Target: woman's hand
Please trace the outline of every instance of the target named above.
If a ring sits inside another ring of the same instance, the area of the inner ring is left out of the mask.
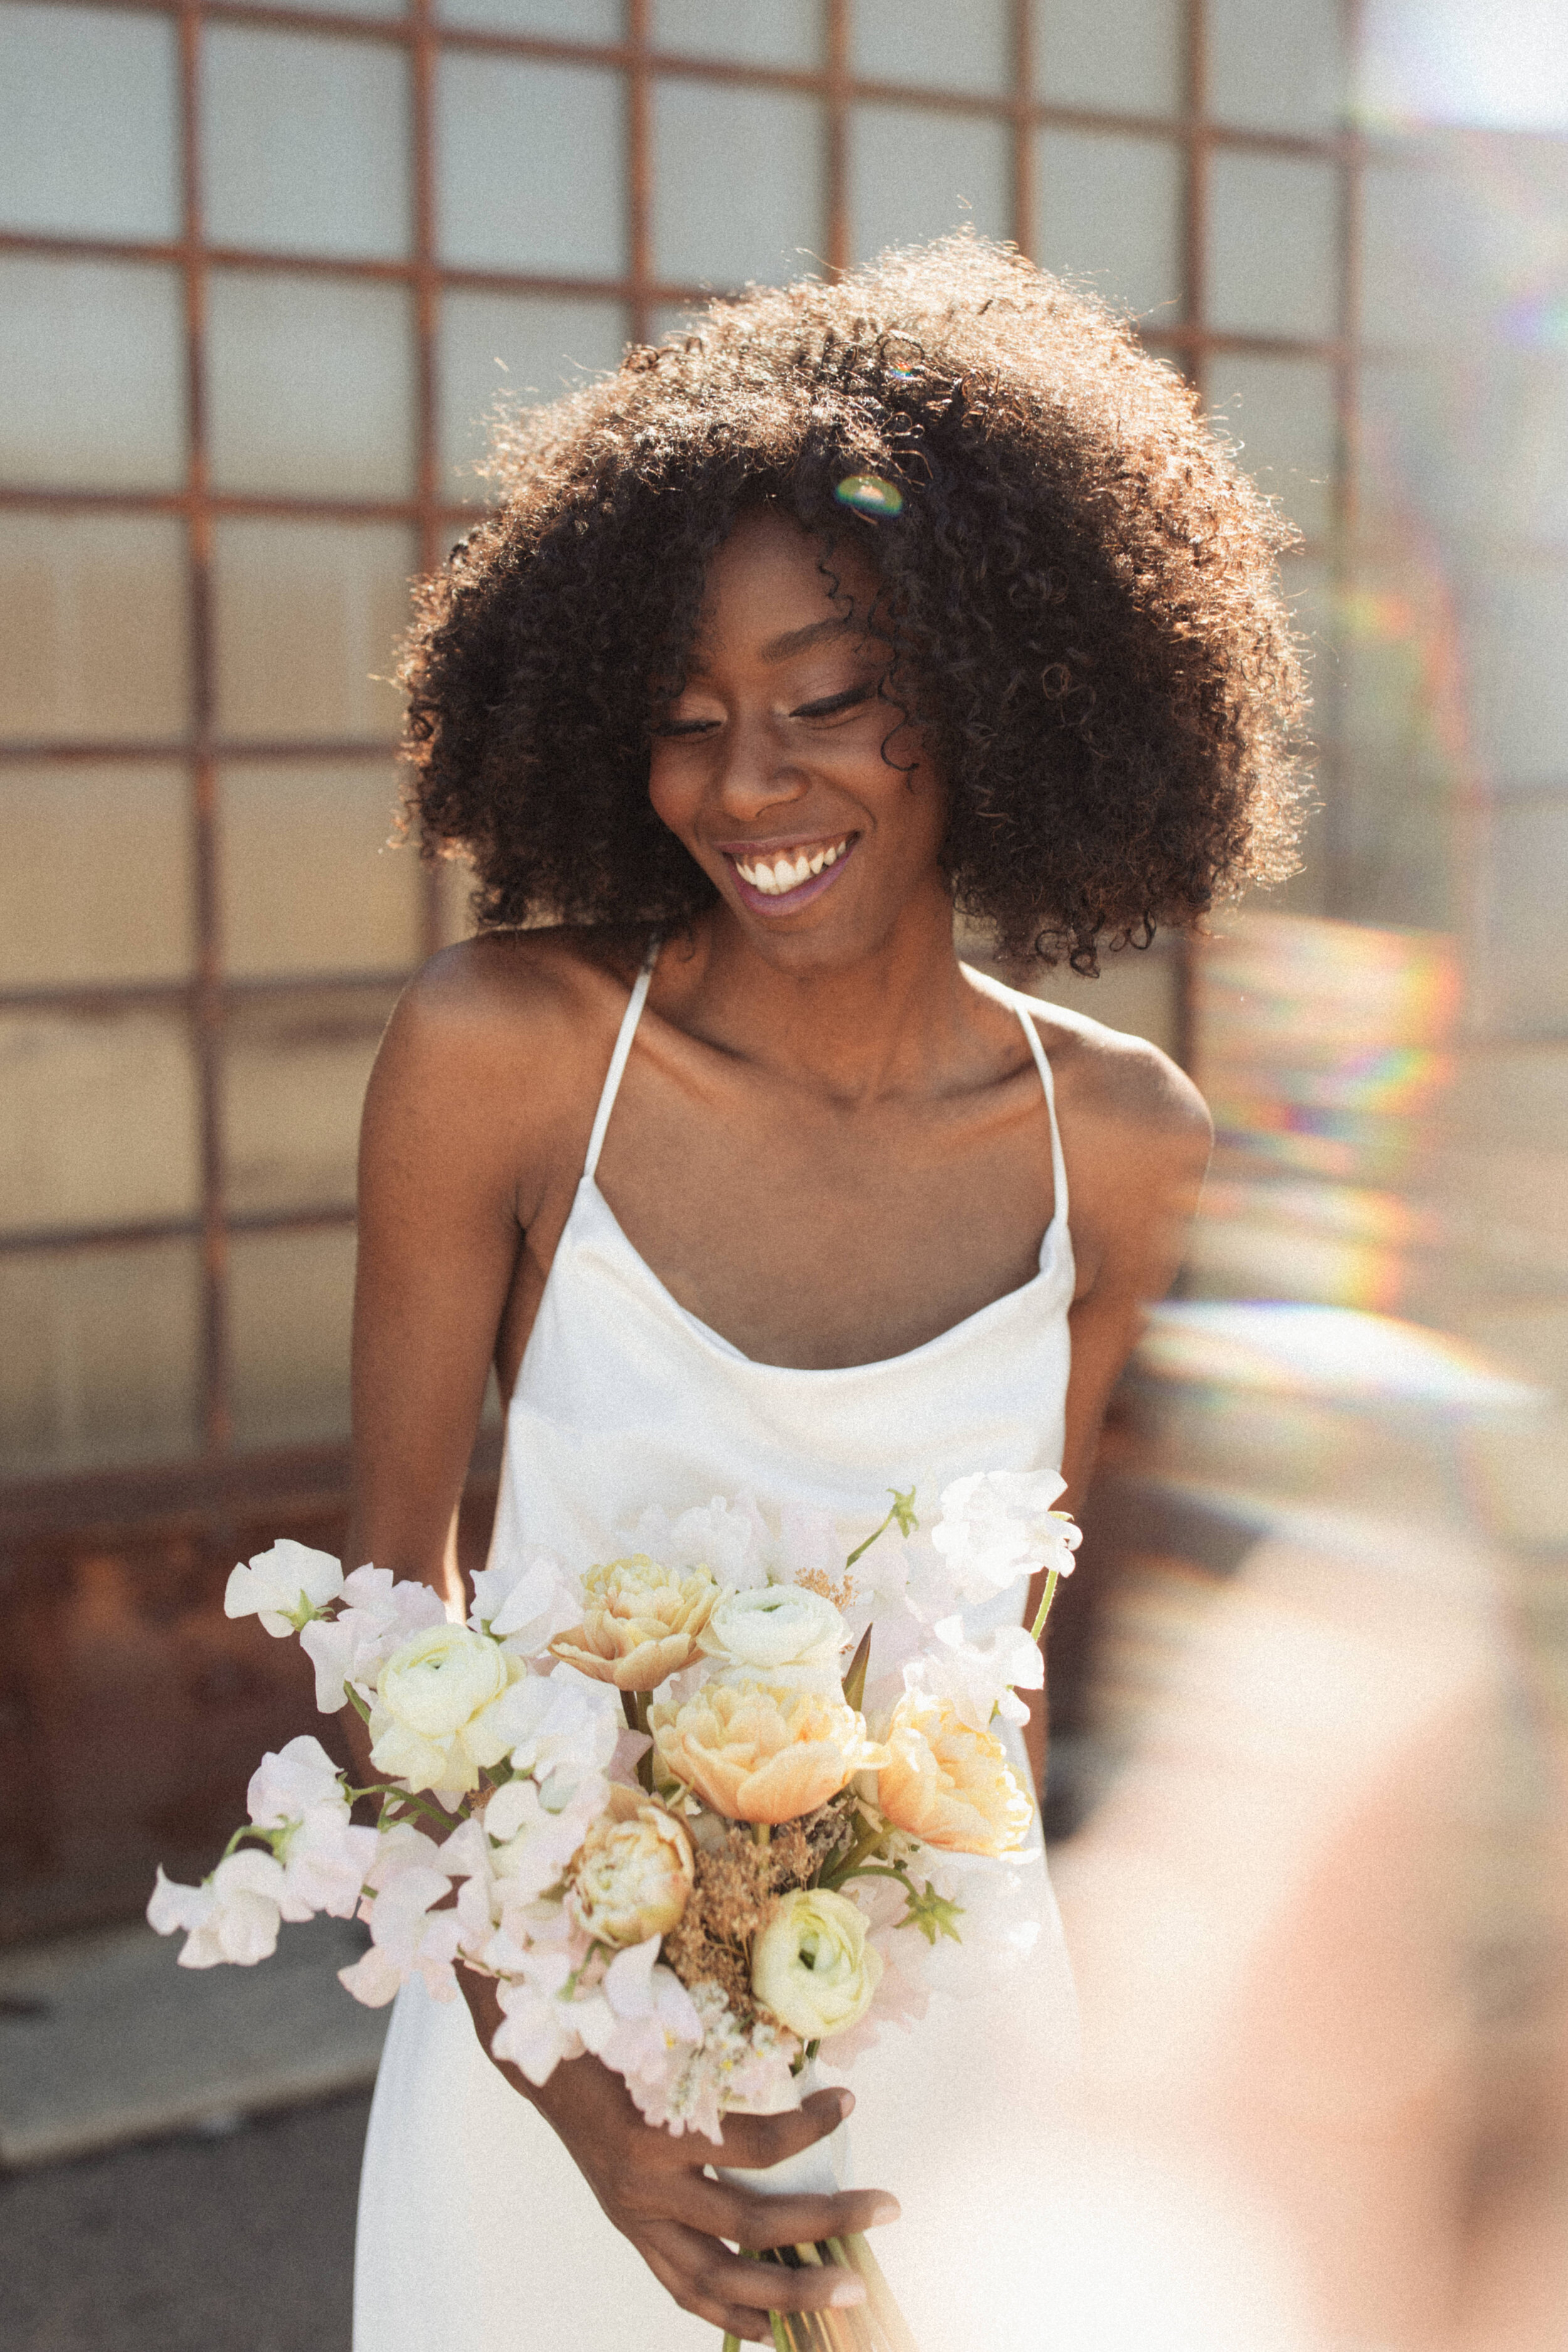
[[[561,2063],[541,2089],[530,2084],[515,2066],[492,2060],[510,2083],[536,2106],[563,2142],[611,2221],[631,2242],[679,2305],[718,2329],[757,2343],[773,2340],[766,2312],[812,2309],[861,2303],[866,2291],[855,2273],[836,2265],[796,2269],[751,2263],[723,2242],[756,2249],[847,2236],[899,2217],[896,2200],[871,2189],[826,2196],[752,2194],[705,2177],[708,2163],[748,2169],[769,2167],[826,2137],[854,2104],[847,2090],[818,2091],[796,2111],[768,2116],[731,2116],[726,2121],[721,2149],[700,2134],[675,2135],[645,2123],[621,2078],[592,2055]],[[493,1980],[462,1969],[459,1979],[486,2051],[501,2018]]]

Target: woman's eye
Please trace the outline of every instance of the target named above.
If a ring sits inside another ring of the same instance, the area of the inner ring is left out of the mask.
[[[665,719],[655,722],[652,732],[658,737],[668,739],[689,738],[702,734],[713,729],[719,722],[713,719]]]
[[[874,680],[858,685],[831,697],[825,698],[799,706],[789,714],[792,718],[810,719],[832,718],[849,711],[873,698],[878,690],[878,683]]]

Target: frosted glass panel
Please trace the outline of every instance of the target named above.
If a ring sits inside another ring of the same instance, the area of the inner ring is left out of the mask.
[[[1034,247],[1042,264],[1054,271],[1087,276],[1103,299],[1114,306],[1170,322],[1183,316],[1184,158],[1176,147],[1162,141],[1052,129],[1039,134],[1037,151],[1037,227]]]
[[[0,835],[7,847],[0,866],[0,988],[15,990],[80,983],[152,982],[185,976],[194,953],[187,777],[181,768],[136,762],[110,765],[0,766]]]
[[[752,0],[752,5],[736,5],[736,0],[652,0],[651,37],[655,47],[677,53],[788,67],[809,68],[821,64],[825,51],[823,0]]]
[[[207,235],[214,244],[280,251],[393,257],[406,252],[410,233],[407,68],[403,52],[387,45],[235,26],[208,25],[203,48],[205,194]]]
[[[577,67],[450,54],[441,59],[437,91],[437,205],[442,257],[458,266],[617,277],[626,267],[625,103],[622,75]]]
[[[13,254],[0,257],[0,478],[14,485],[99,488],[168,488],[183,483],[185,462],[185,397],[183,291],[174,270]]]
[[[1210,190],[1209,293],[1210,322],[1219,331],[1331,339],[1338,329],[1338,203],[1337,173],[1331,164],[1308,159],[1218,152],[1212,160]]]
[[[316,1207],[354,1205],[358,1122],[369,1073],[395,996],[392,991],[345,991],[340,987],[329,992],[303,992],[242,1002],[231,1013],[226,1034],[224,1098],[227,1194],[232,1211],[242,1215]]]
[[[624,0],[441,0],[437,12],[444,23],[510,33],[540,35],[583,41],[620,41],[626,31]]]
[[[0,1228],[46,1228],[162,1220],[195,1213],[200,1192],[195,1069],[184,1023],[174,1016],[138,1010],[104,1017],[38,1013],[0,1014],[0,1093],[7,1106],[0,1128]]]
[[[1092,8],[1080,0],[1033,0],[1035,74],[1037,94],[1058,104],[1123,112],[1173,115],[1183,110],[1185,0],[1097,0]]]
[[[355,1236],[346,1229],[312,1233],[236,1236],[231,1244],[229,1266],[231,1371],[236,1443],[242,1447],[309,1443],[347,1434],[349,1416],[349,1349]]]
[[[1500,792],[1518,786],[1562,788],[1568,729],[1568,581],[1557,566],[1527,562],[1499,568],[1467,585],[1461,616],[1476,754]],[[1555,869],[1559,887],[1563,868]]]
[[[587,299],[511,296],[454,289],[443,299],[438,350],[438,406],[449,494],[479,502],[487,492],[472,470],[488,446],[485,421],[496,403],[549,401],[590,373],[618,365],[630,332],[623,305]]]
[[[214,583],[217,725],[230,739],[337,740],[395,735],[399,723],[399,699],[390,685],[396,641],[407,622],[416,551],[412,533],[394,525],[254,520],[221,522],[215,534]]]
[[[1568,795],[1523,807],[1498,809],[1490,820],[1490,870],[1483,902],[1490,920],[1483,955],[1485,1018],[1513,1036],[1561,1036],[1568,1026],[1568,965],[1560,954],[1541,952],[1542,940],[1554,940],[1561,922],[1563,874],[1568,869]]]
[[[850,57],[852,72],[864,79],[990,94],[1005,90],[1010,80],[1010,0],[967,0],[961,8],[949,0],[850,0]]]
[[[969,223],[984,235],[1005,238],[1011,231],[1011,174],[1008,132],[1002,125],[903,107],[863,106],[852,110],[849,145],[849,174],[854,244],[857,256],[868,259],[889,246],[930,238]]]
[[[226,970],[237,978],[397,969],[414,964],[420,950],[420,867],[414,845],[389,847],[400,788],[395,772],[377,763],[328,765],[244,762],[222,768],[219,824],[223,936]]]
[[[1311,133],[1334,130],[1343,109],[1346,70],[1341,0],[1206,0],[1209,109],[1217,121],[1244,127]]]
[[[1453,342],[1468,327],[1481,323],[1477,297],[1482,295],[1485,313],[1494,311],[1500,274],[1475,267],[1477,195],[1447,172],[1396,163],[1368,165],[1362,179],[1362,304],[1365,334],[1382,343]],[[1488,332],[1495,331],[1493,317],[1484,317]]]
[[[414,329],[410,295],[398,286],[237,271],[215,273],[210,282],[207,347],[213,479],[218,489],[371,498],[412,496],[416,474]]]
[[[8,1475],[21,1476],[89,1468],[107,1464],[182,1456],[196,1450],[199,1434],[200,1274],[196,1250],[187,1243],[171,1243],[118,1250],[0,1258],[0,1324],[6,1344],[0,1351],[0,1462]]]
[[[181,233],[177,37],[172,18],[81,6],[0,5],[0,91],[5,92],[4,137],[0,139],[0,227],[88,236],[169,239]]]
[[[405,13],[405,0],[331,0],[330,14],[383,20],[401,17]],[[286,9],[297,9],[308,13],[321,13],[321,0],[270,0],[270,5]]]
[[[0,609],[7,614],[0,674],[0,735],[23,740],[163,739],[184,734],[187,709],[187,583],[184,526],[170,519],[15,511],[0,516]]]
[[[1265,492],[1277,499],[1289,519],[1308,536],[1321,535],[1331,528],[1338,440],[1337,406],[1332,372],[1321,362],[1228,353],[1216,355],[1210,361],[1208,383],[1209,405],[1223,414],[1231,438],[1241,445],[1240,463]]]
[[[736,286],[752,278],[778,281],[816,266],[826,244],[823,205],[825,129],[821,109],[813,100],[789,93],[751,91],[682,80],[659,80],[654,90],[654,264],[656,275],[667,281]]]

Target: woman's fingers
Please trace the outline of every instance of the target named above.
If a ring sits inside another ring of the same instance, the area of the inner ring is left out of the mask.
[[[847,2090],[833,2089],[815,2093],[797,2109],[769,2116],[728,2115],[724,2119],[721,2150],[710,2159],[727,2168],[765,2168],[804,2150],[836,2129],[853,2109],[853,2095]]]
[[[809,2244],[833,2237],[844,2238],[897,2220],[900,2210],[896,2200],[887,2192],[874,2189],[845,2191],[837,2194],[762,2195],[693,2175],[689,2197],[683,2201],[683,2217],[705,2232],[753,2248]]]
[[[749,2260],[713,2239],[678,2224],[658,2224],[639,2234],[637,2243],[650,2267],[682,2307],[753,2340],[766,2340],[766,2312],[817,2310],[858,2305],[867,2298],[864,2284],[854,2273],[836,2265],[794,2267]],[[726,2311],[739,2314],[744,2324],[719,2320],[715,2315]]]

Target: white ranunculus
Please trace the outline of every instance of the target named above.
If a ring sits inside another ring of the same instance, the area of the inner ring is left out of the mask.
[[[943,1490],[940,1499],[940,1516],[930,1535],[961,1598],[973,1602],[991,1599],[1017,1580],[1045,1569],[1068,1573],[1080,1532],[1069,1517],[1050,1507],[1065,1488],[1065,1481],[1054,1472],[1023,1473],[988,1472],[960,1478]]]
[[[364,1696],[374,1692],[384,1661],[416,1633],[447,1622],[443,1603],[432,1588],[416,1580],[395,1580],[392,1572],[367,1565],[355,1570],[343,1580],[341,1612],[332,1620],[318,1619],[307,1624],[300,1634],[301,1646],[311,1659],[316,1674],[316,1703],[320,1712],[334,1713],[346,1704],[345,1685],[353,1683]]]
[[[771,1679],[795,1679],[795,1670],[824,1676],[824,1687],[837,1687],[847,1635],[843,1617],[832,1602],[810,1589],[781,1584],[726,1593],[715,1605],[697,1641],[720,1671]]]
[[[478,1787],[480,1769],[498,1762],[508,1748],[506,1736],[496,1728],[493,1707],[522,1671],[520,1664],[493,1641],[465,1627],[444,1623],[416,1635],[395,1651],[382,1668],[370,1718],[373,1760],[380,1770],[407,1781],[411,1787],[459,1795]]]
[[[939,1622],[933,1630],[936,1645],[905,1671],[906,1688],[919,1687],[949,1700],[961,1718],[977,1731],[986,1730],[998,1712],[1004,1720],[1021,1725],[1029,1719],[1029,1708],[1015,1696],[1016,1688],[1043,1689],[1046,1665],[1038,1644],[1020,1624],[995,1629],[984,1643],[970,1643],[964,1637],[962,1617],[954,1616]]]
[[[266,1552],[233,1569],[226,1587],[225,1612],[231,1619],[256,1613],[269,1634],[280,1638],[293,1632],[341,1593],[344,1580],[339,1560],[285,1538]]]
[[[866,1917],[850,1899],[831,1890],[817,1887],[795,1890],[781,1896],[752,1946],[752,1984],[756,1997],[784,2026],[806,2042],[823,2040],[856,2023],[871,2003],[882,1969],[881,1957],[868,1941]]]

